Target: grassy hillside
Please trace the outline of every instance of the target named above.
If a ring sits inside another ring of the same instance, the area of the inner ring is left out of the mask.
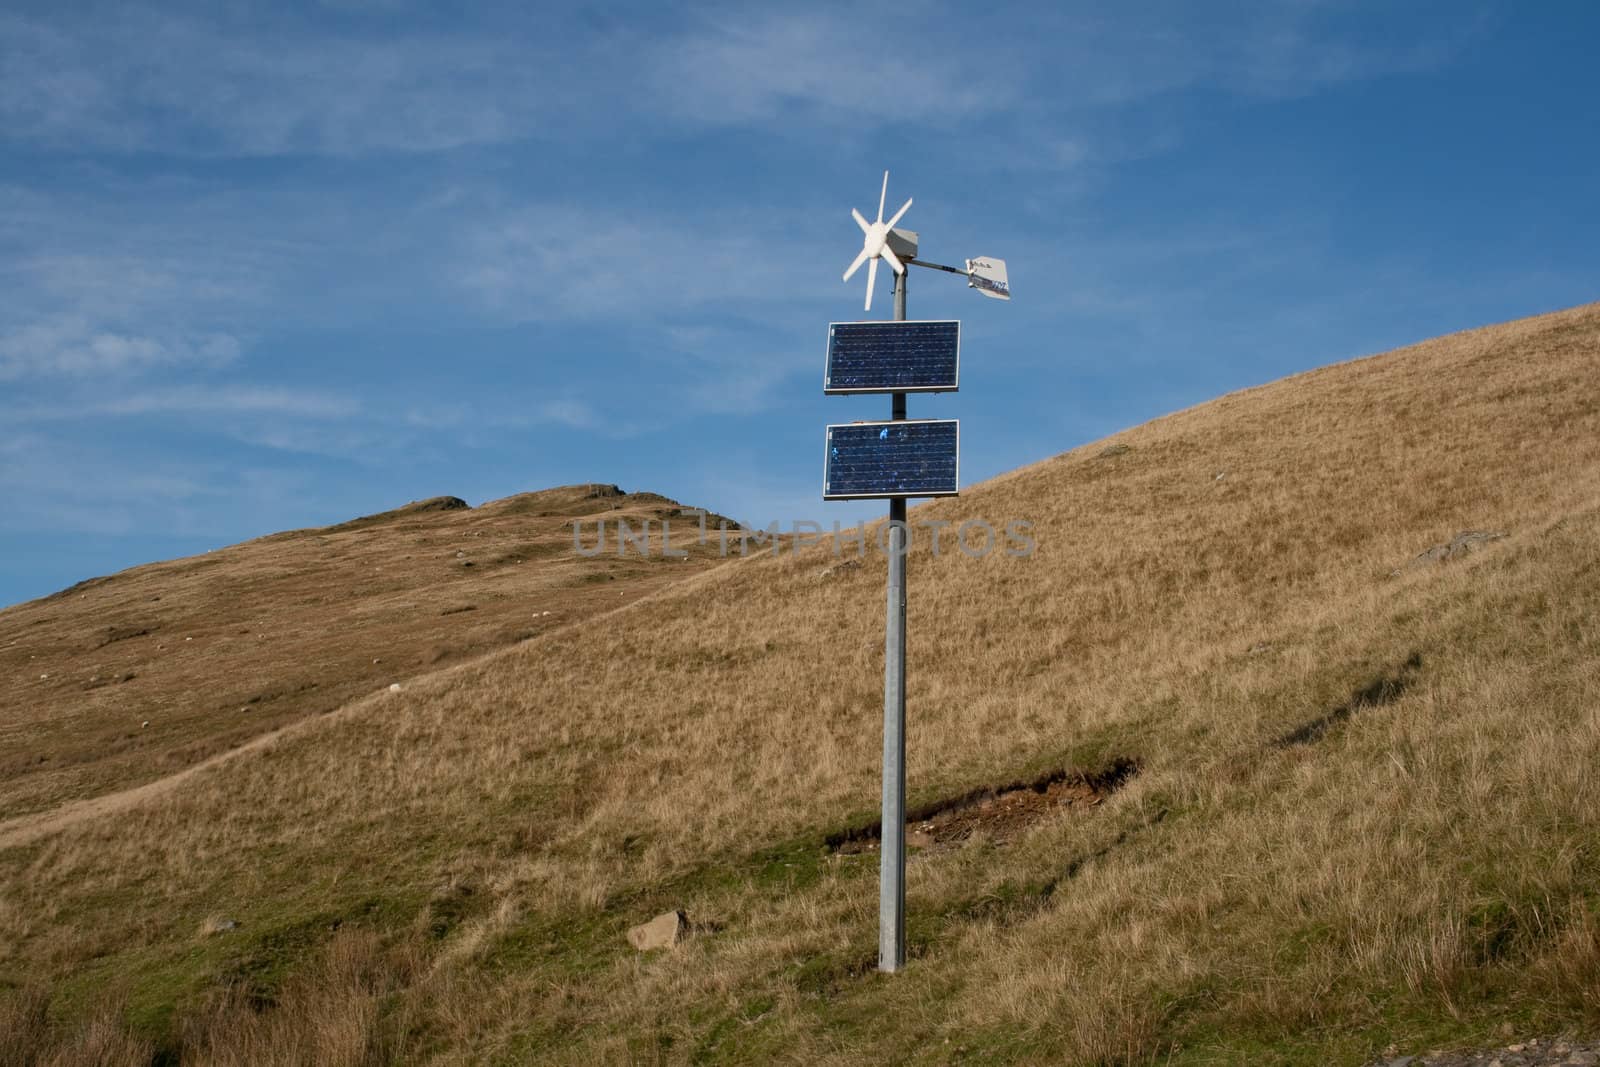
[[[695,544],[696,520],[680,519],[672,535],[690,555],[682,561],[642,555],[581,557],[573,551],[572,521],[586,520],[586,548],[595,545],[595,519],[626,519],[635,530],[645,521],[671,520],[681,510],[676,503],[651,493],[626,494],[613,485],[582,485],[520,495],[472,509],[455,497],[441,497],[331,527],[278,534],[188,559],[158,563],[86,581],[53,596],[0,611],[0,838],[6,821],[161,779],[361,695],[614,609],[722,560],[715,550]]]
[[[1600,307],[1591,306],[1441,339],[1224,397],[913,510],[912,520],[1033,522],[1032,557],[931,555],[924,535],[910,561],[909,781],[921,844],[908,867],[911,968],[892,979],[873,972],[884,560],[842,569],[825,548],[717,566],[626,610],[551,632],[369,697],[147,802],[0,851],[0,969],[12,1031],[82,1058],[95,1044],[191,1062],[792,1062],[1357,1063],[1392,1043],[1406,1049],[1600,1025],[1600,702]],[[674,907],[687,912],[693,933],[678,949],[641,956],[623,938],[628,927]],[[1429,556],[1464,530],[1506,535]]]

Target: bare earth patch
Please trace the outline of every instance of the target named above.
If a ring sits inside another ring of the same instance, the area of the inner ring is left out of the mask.
[[[1000,787],[980,789],[910,811],[906,826],[908,848],[927,850],[958,848],[976,837],[994,843],[1010,842],[1037,824],[1068,811],[1088,811],[1098,806],[1138,771],[1137,762],[1120,758],[1096,773],[1056,769],[1027,782],[1016,782]],[[828,843],[834,851],[847,854],[875,851],[881,838],[881,822],[830,837]]]

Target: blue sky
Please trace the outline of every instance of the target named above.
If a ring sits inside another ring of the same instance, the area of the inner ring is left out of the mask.
[[[864,279],[839,280],[861,243],[848,209],[871,214],[886,167],[891,211],[909,195],[925,259],[1006,258],[1016,300],[984,301],[953,277],[917,271],[909,292],[912,317],[964,320],[962,392],[912,400],[912,415],[963,419],[962,479],[968,484],[1230,390],[1449,331],[1591,301],[1600,295],[1598,8],[1590,4],[1428,3],[637,5],[480,4],[452,12],[387,2],[162,5],[11,2],[0,14],[0,605],[44,594],[80,579],[293,527],[329,523],[440,493],[481,501],[557,484],[600,480],[660,492],[753,522],[854,519],[882,508],[819,501],[823,424],[883,415],[886,398],[824,398],[819,387],[826,323],[860,317]],[[874,318],[891,313],[882,278]]]

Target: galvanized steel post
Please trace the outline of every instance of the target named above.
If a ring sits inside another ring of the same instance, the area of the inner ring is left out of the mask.
[[[879,970],[888,973],[899,972],[905,965],[905,750],[906,569],[909,540],[906,523],[907,501],[902,497],[891,499],[889,517],[882,797],[882,815],[880,839],[880,903]],[[905,321],[908,271],[895,276],[894,320]],[[892,420],[906,420],[906,393],[892,393]]]

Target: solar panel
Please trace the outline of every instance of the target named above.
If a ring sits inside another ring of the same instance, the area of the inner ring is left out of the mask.
[[[960,321],[883,321],[830,323],[824,386],[825,394],[904,392],[954,392],[958,387]]]
[[[959,471],[958,420],[901,420],[828,425],[824,493],[824,500],[950,496],[957,495]]]

